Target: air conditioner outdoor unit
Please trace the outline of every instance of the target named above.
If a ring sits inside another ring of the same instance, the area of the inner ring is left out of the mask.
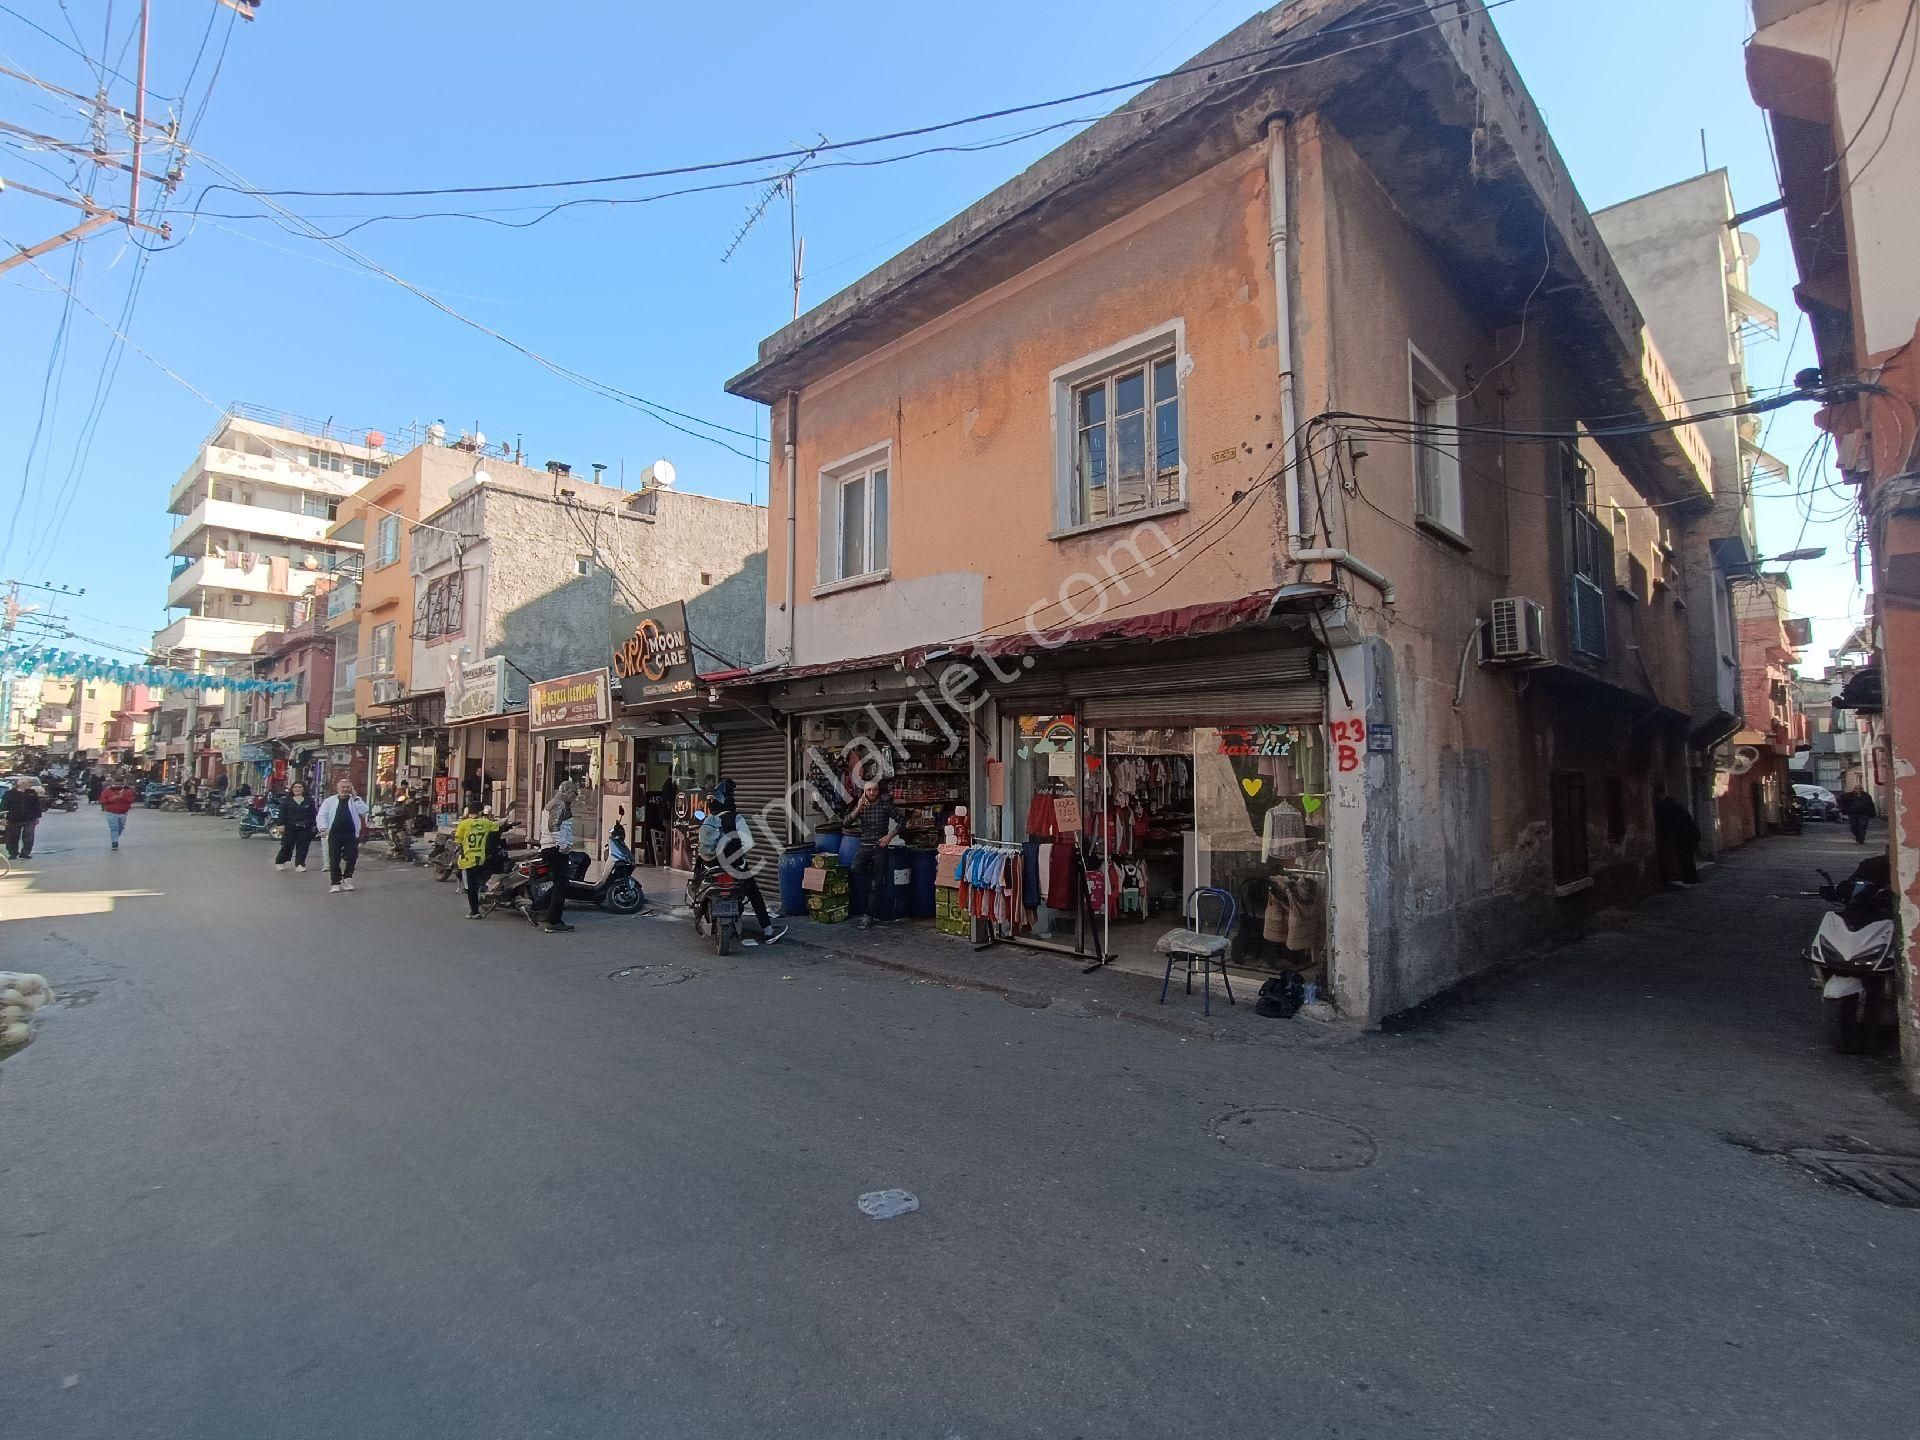
[[[1515,596],[1495,599],[1492,603],[1491,618],[1482,631],[1482,662],[1489,664],[1545,661],[1546,657],[1544,638],[1544,610],[1540,604],[1528,598]]]
[[[372,696],[375,704],[388,705],[396,703],[401,699],[403,692],[402,683],[396,678],[385,678],[372,681]]]

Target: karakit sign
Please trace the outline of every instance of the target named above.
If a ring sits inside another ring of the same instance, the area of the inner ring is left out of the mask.
[[[641,613],[630,635],[613,643],[611,670],[622,682],[622,696],[627,702],[691,695],[698,688],[691,643],[683,601]]]
[[[534,683],[529,687],[528,700],[529,728],[535,730],[603,725],[610,723],[612,716],[610,671],[603,668]]]
[[[445,717],[449,722],[482,718],[501,714],[505,709],[506,678],[504,658],[498,656],[471,663],[462,663],[456,658],[448,660],[448,682],[445,688]]]

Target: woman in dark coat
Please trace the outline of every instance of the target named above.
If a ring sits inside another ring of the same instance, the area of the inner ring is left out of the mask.
[[[309,848],[315,836],[316,807],[304,782],[294,781],[288,796],[282,800],[280,813],[283,830],[283,838],[275,863],[276,869],[285,870],[291,858],[296,871],[305,872]]]

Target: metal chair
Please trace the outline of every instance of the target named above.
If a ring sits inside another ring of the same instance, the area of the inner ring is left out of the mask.
[[[1186,994],[1191,994],[1191,977],[1197,964],[1203,974],[1203,1013],[1210,1015],[1211,977],[1214,966],[1218,965],[1229,1002],[1236,1005],[1227,971],[1226,960],[1239,907],[1230,892],[1212,887],[1197,887],[1188,894],[1183,910],[1187,928],[1169,931],[1156,942],[1155,950],[1167,956],[1160,1003],[1165,1003],[1173,966],[1178,960],[1186,963]],[[1205,907],[1210,899],[1215,904],[1214,928],[1209,929],[1205,920]]]

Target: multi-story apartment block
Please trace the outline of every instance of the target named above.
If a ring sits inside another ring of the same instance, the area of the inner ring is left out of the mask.
[[[1733,846],[1778,828],[1785,818],[1793,756],[1808,745],[1809,729],[1800,708],[1795,668],[1811,637],[1810,621],[1790,616],[1791,581],[1783,570],[1746,577],[1737,583],[1734,602],[1740,661],[1742,729],[1735,733],[1726,779],[1718,799],[1719,821],[1724,842]]]

